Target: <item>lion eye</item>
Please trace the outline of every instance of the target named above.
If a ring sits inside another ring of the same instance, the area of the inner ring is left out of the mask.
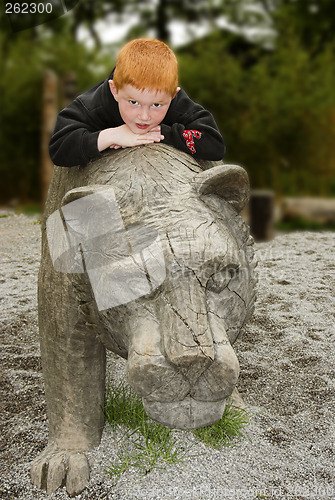
[[[236,266],[228,266],[220,271],[212,275],[209,279],[206,286],[207,290],[211,291],[215,293],[219,293],[223,291],[227,287],[231,280],[235,278],[238,274],[239,268]]]

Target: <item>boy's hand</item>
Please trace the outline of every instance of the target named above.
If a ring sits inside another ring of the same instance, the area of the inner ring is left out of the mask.
[[[98,148],[100,152],[108,148],[116,149],[141,145],[156,142],[160,142],[164,137],[161,133],[161,127],[157,126],[148,132],[143,134],[136,134],[131,131],[129,127],[126,124],[118,127],[106,129],[101,131],[98,137]]]

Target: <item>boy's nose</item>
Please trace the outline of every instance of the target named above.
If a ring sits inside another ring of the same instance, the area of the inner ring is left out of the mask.
[[[149,110],[147,107],[142,107],[140,110],[139,115],[140,119],[144,121],[148,121],[150,119],[150,115]]]

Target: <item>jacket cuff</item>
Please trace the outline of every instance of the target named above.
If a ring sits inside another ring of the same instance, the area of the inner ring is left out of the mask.
[[[91,133],[88,132],[83,138],[83,144],[85,144],[85,146],[84,153],[87,158],[88,161],[94,158],[97,158],[102,156],[100,150],[99,152],[97,144],[98,140],[98,137],[100,133],[100,130],[95,132]]]
[[[161,124],[161,132],[163,136],[164,134],[164,140],[160,141],[164,143],[170,142],[171,136],[171,127],[165,124]]]

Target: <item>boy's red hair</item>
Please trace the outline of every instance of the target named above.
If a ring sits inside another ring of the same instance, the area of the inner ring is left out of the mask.
[[[150,91],[164,91],[174,97],[177,90],[178,80],[178,66],[176,57],[172,50],[164,43],[155,39],[135,39],[124,46],[119,53],[113,78],[117,90],[121,89],[124,85],[129,84],[140,90],[148,89]]]

